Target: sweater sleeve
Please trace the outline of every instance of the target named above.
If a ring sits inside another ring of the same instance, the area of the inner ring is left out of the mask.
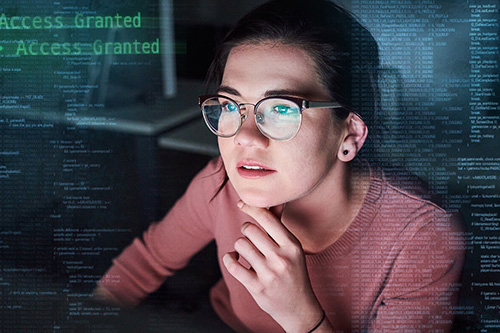
[[[141,238],[135,238],[131,244],[123,250],[121,254],[113,260],[113,264],[97,284],[113,296],[122,306],[133,307],[137,305],[151,293],[158,289],[168,276],[187,265],[191,257],[209,243],[213,238],[213,228],[210,210],[210,201],[221,182],[220,172],[222,167],[219,160],[213,160],[195,177],[184,194],[162,220],[153,224],[146,230]]]
[[[464,242],[462,233],[457,226],[456,221],[451,224],[450,220],[456,220],[449,215],[442,213],[414,232],[409,233],[401,246],[393,248],[393,254],[389,264],[391,269],[385,285],[371,313],[370,332],[395,332],[448,331],[452,326],[454,308],[459,289],[458,281],[461,273],[464,254]]]

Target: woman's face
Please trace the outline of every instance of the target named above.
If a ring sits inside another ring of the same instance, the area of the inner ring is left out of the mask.
[[[330,109],[313,109],[304,111],[301,128],[295,137],[288,141],[275,141],[264,136],[256,127],[252,105],[250,106],[248,116],[235,136],[227,138],[219,138],[219,147],[229,179],[242,200],[248,204],[260,207],[270,207],[301,198],[313,192],[322,181],[332,178],[333,169],[337,162],[337,154],[342,138],[341,126],[334,126]],[[273,43],[263,43],[251,45],[244,45],[233,48],[228,57],[221,85],[218,92],[240,103],[256,103],[265,97],[276,95],[298,97],[313,101],[328,101],[329,97],[326,89],[321,83],[312,59],[304,50],[295,46]]]

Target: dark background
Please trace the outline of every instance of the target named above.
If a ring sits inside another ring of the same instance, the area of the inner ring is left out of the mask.
[[[88,302],[87,298],[99,278],[124,247],[153,221],[160,219],[182,193],[190,180],[215,154],[195,139],[204,128],[198,114],[168,123],[170,118],[196,107],[196,96],[204,92],[202,82],[216,43],[235,20],[262,1],[178,1],[173,2],[174,46],[178,97],[166,98],[163,93],[165,61],[161,55],[67,56],[14,56],[16,41],[22,40],[87,42],[110,37],[109,29],[12,30],[0,29],[0,158],[0,331],[128,331],[182,330],[187,324],[200,323],[193,330],[206,331],[203,300],[208,289],[218,278],[213,245],[193,259],[190,266],[170,280],[139,309],[133,311],[119,310]],[[379,146],[379,154],[394,165],[402,166],[428,182],[433,191],[442,196],[446,207],[461,214],[468,239],[467,259],[462,280],[462,293],[457,312],[456,331],[494,332],[500,330],[500,199],[499,98],[499,5],[497,1],[424,1],[342,1],[372,32],[379,43],[382,64],[383,138]],[[8,16],[73,16],[82,11],[90,15],[135,15],[139,10],[145,18],[143,28],[114,30],[115,41],[153,40],[159,36],[159,5],[156,0],[115,2],[93,1],[26,2],[1,1],[0,12]],[[200,146],[162,144],[161,140],[179,133]],[[161,116],[167,118],[166,125],[145,131],[140,123],[161,123]]]

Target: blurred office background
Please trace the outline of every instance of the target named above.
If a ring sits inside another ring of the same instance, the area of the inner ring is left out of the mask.
[[[91,0],[42,2],[2,1],[0,13],[8,19],[14,16],[74,18],[79,12],[87,16],[121,15],[134,16],[141,12],[142,28],[84,29],[67,26],[60,29],[10,29],[0,26],[0,331],[86,331],[135,329],[147,322],[146,330],[181,330],[184,322],[198,318],[202,298],[218,277],[213,244],[192,260],[192,264],[176,277],[170,280],[137,311],[129,312],[88,303],[86,299],[100,276],[124,247],[153,221],[160,219],[182,193],[192,177],[217,153],[216,138],[206,129],[197,106],[197,96],[204,93],[203,80],[216,44],[235,20],[262,1],[195,0],[159,0],[108,2]],[[344,0],[343,5],[354,13],[372,32],[379,43],[382,67],[381,80],[383,113],[379,117],[383,129],[379,152],[384,159],[413,173],[427,182],[434,192],[442,196],[446,207],[461,214],[467,233],[468,245],[461,300],[458,308],[457,331],[466,326],[471,330],[495,331],[495,318],[500,318],[500,287],[494,283],[500,280],[500,198],[498,172],[500,167],[499,132],[499,4],[495,1],[442,1]],[[89,45],[97,39],[117,43],[137,41],[154,42],[158,38],[162,44],[161,54],[97,54],[90,52],[74,55],[17,55],[17,43],[68,42]],[[162,314],[165,309],[178,315],[167,320]]]

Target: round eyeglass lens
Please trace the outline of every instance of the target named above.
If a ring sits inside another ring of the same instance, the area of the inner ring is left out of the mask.
[[[240,126],[241,119],[238,105],[232,100],[222,97],[213,97],[206,100],[202,105],[203,115],[206,122],[210,129],[216,134],[220,136],[232,136],[237,132]]]
[[[256,117],[257,125],[264,134],[275,140],[288,140],[294,137],[300,128],[301,120],[301,115],[300,108],[296,103],[289,100],[278,98],[271,98],[262,101],[259,105],[256,112]]]

